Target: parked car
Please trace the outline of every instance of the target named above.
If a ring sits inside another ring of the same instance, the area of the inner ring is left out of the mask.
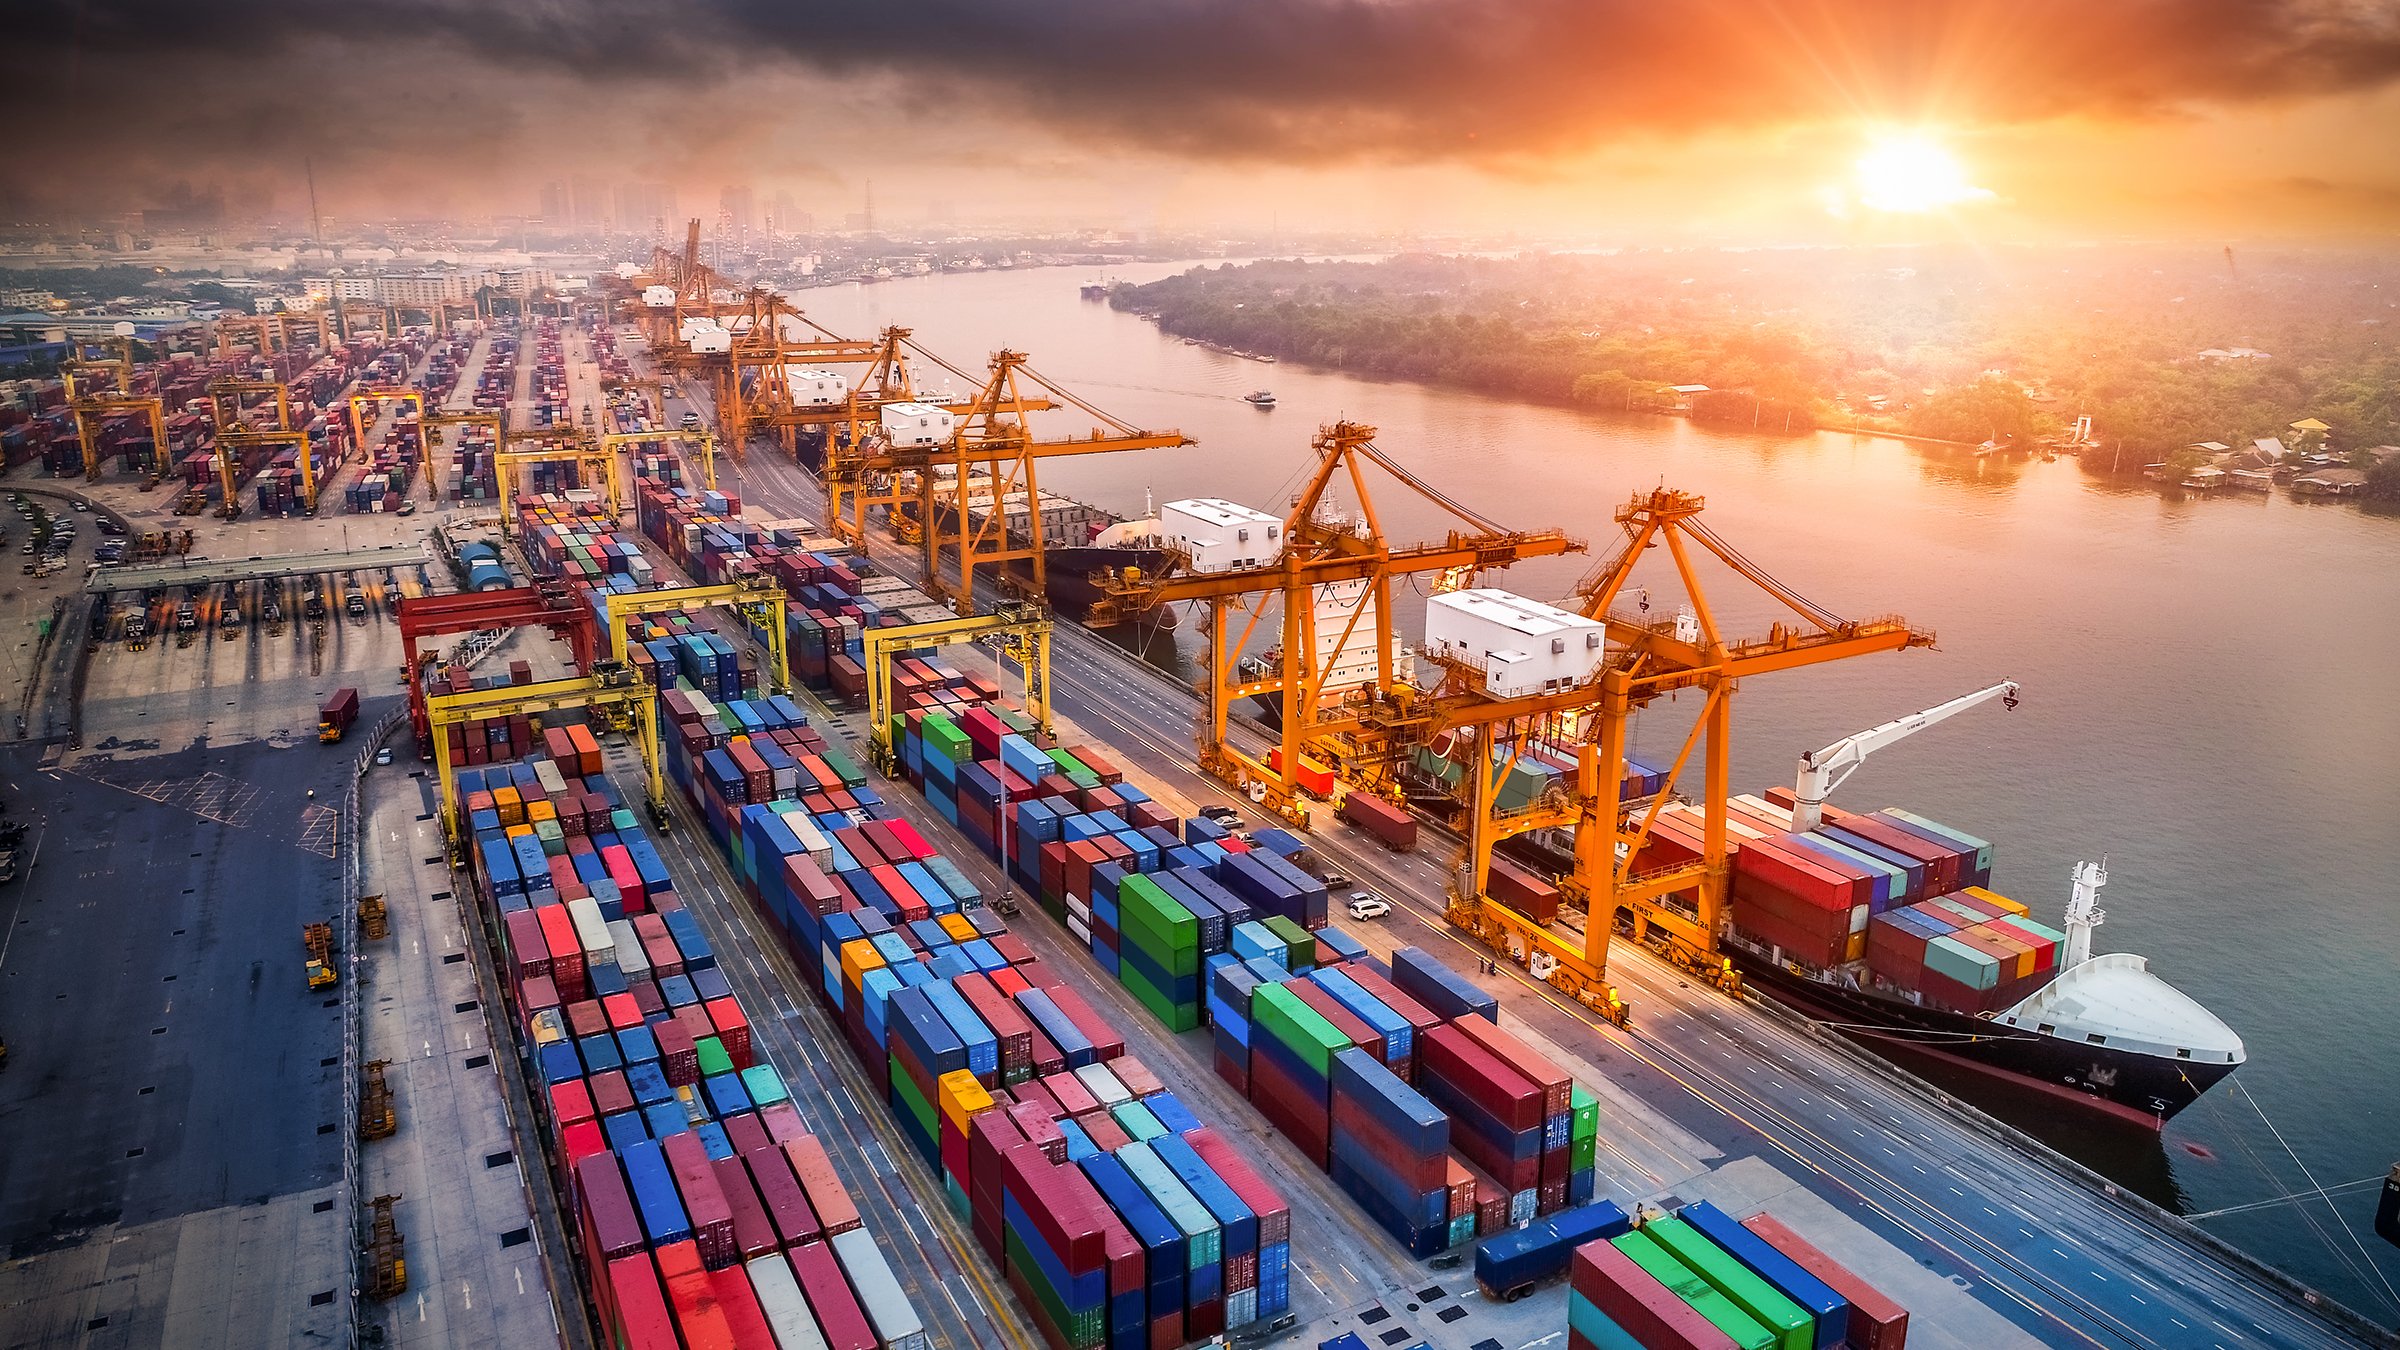
[[[1391,909],[1389,903],[1367,892],[1353,892],[1346,906],[1350,918],[1361,921],[1381,918],[1389,914]]]

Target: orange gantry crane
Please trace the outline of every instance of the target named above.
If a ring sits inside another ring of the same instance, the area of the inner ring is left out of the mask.
[[[1427,701],[1420,733],[1466,732],[1469,737],[1467,838],[1451,895],[1450,920],[1518,957],[1555,985],[1621,1017],[1623,1007],[1605,981],[1608,944],[1616,922],[1628,923],[1637,941],[1656,941],[1678,963],[1722,983],[1734,983],[1719,950],[1730,874],[1726,826],[1733,694],[1744,678],[1932,644],[1935,637],[1896,616],[1844,619],[1777,580],[1700,522],[1702,497],[1665,488],[1637,494],[1614,514],[1627,542],[1578,586],[1577,611],[1604,624],[1607,647],[1593,676],[1572,688],[1512,699],[1479,693],[1480,671],[1453,667]],[[1641,855],[1668,793],[1628,809],[1622,799],[1627,731],[1634,713],[1662,696],[1695,689],[1705,699],[1667,774],[1670,787],[1703,752],[1703,856],[1683,865],[1644,869]],[[1505,838],[1553,826],[1575,830],[1573,870],[1561,882],[1562,899],[1585,912],[1580,944],[1490,898],[1488,887],[1492,849]],[[1562,736],[1574,746],[1576,769],[1571,790],[1506,814],[1496,809],[1494,761],[1503,766],[1534,735]],[[1791,612],[1760,637],[1731,637],[1722,629],[1697,564],[1708,557]],[[1677,613],[1660,617],[1619,607],[1636,566],[1648,551],[1664,548],[1686,602]]]
[[[1418,720],[1401,672],[1395,670],[1390,588],[1394,577],[1436,573],[1451,582],[1530,559],[1584,551],[1584,543],[1556,530],[1514,531],[1463,505],[1402,467],[1374,443],[1375,427],[1347,421],[1322,427],[1311,443],[1319,461],[1283,523],[1281,554],[1257,566],[1198,573],[1181,559],[1155,576],[1105,575],[1095,579],[1104,597],[1094,621],[1126,622],[1157,605],[1193,601],[1207,605],[1206,720],[1199,729],[1198,762],[1206,772],[1253,794],[1267,809],[1299,825],[1308,821],[1299,793],[1303,762],[1319,754],[1337,768],[1352,755],[1334,749],[1340,737],[1358,735],[1386,744]],[[1457,521],[1443,539],[1406,546],[1389,542],[1369,488],[1370,465]],[[1280,693],[1280,745],[1263,761],[1229,741],[1227,723],[1235,699]],[[1241,658],[1272,602],[1281,605],[1280,655],[1256,679],[1239,680]],[[1327,689],[1337,663],[1364,669],[1358,639],[1363,624],[1373,645],[1374,677],[1346,690]],[[1356,519],[1335,515],[1326,494],[1338,478],[1346,479],[1358,501]],[[1342,625],[1329,641],[1319,629],[1320,612]],[[1237,610],[1247,615],[1237,634],[1230,623]]]
[[[1005,570],[1010,561],[1025,563],[1024,590],[1037,601],[1046,596],[1046,554],[1036,463],[1042,459],[1185,446],[1197,443],[1177,430],[1145,431],[1109,415],[1032,370],[1024,353],[1004,349],[991,357],[989,377],[943,438],[932,444],[903,445],[885,437],[879,453],[856,456],[860,470],[914,476],[923,574],[933,594],[950,600],[961,617],[975,613],[974,581],[977,568],[991,568],[1004,593],[1021,584]],[[1036,441],[1023,412],[1031,406],[1053,407],[1052,398],[1090,416],[1096,424],[1085,437]],[[959,572],[954,582],[942,574],[945,535],[954,537]],[[1013,499],[1022,494],[1025,510],[1022,537],[1011,539]],[[971,507],[977,491],[988,492],[989,504],[978,517]],[[945,480],[951,488],[946,502],[940,490]]]

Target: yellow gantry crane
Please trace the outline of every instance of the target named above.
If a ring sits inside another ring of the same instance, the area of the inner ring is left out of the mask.
[[[88,482],[97,482],[103,474],[103,457],[99,439],[102,427],[115,416],[146,414],[151,430],[154,449],[154,475],[165,472],[164,460],[169,451],[163,400],[157,397],[123,393],[81,393],[76,388],[75,371],[62,372]]]
[[[1677,962],[1712,979],[1731,975],[1719,952],[1730,873],[1726,835],[1732,695],[1743,678],[1933,644],[1934,636],[1893,615],[1854,621],[1840,617],[1773,578],[1699,521],[1704,498],[1664,488],[1636,495],[1614,515],[1627,542],[1578,586],[1578,612],[1604,624],[1608,647],[1593,677],[1572,689],[1517,698],[1490,698],[1475,690],[1477,671],[1454,669],[1431,698],[1420,726],[1428,736],[1455,729],[1475,732],[1466,775],[1473,786],[1466,827],[1467,842],[1451,896],[1450,919],[1489,941],[1518,940],[1554,985],[1614,1004],[1605,982],[1607,948],[1615,922],[1628,921],[1637,940],[1659,939]],[[1704,744],[1703,857],[1684,865],[1643,871],[1639,856],[1668,797],[1665,793],[1628,813],[1622,800],[1627,732],[1633,713],[1659,697],[1688,689],[1701,691],[1705,700],[1666,777],[1672,786]],[[1563,899],[1585,910],[1581,949],[1488,896],[1491,849],[1506,837],[1555,825],[1575,828],[1574,868],[1561,885]],[[1532,734],[1559,735],[1575,742],[1576,774],[1571,791],[1512,814],[1495,810],[1493,757],[1504,766]],[[1712,556],[1743,582],[1771,597],[1793,615],[1758,638],[1728,638],[1719,625],[1697,562]],[[1669,617],[1617,608],[1644,553],[1660,547],[1670,556],[1687,606]],[[1668,898],[1690,894],[1689,912]]]
[[[598,485],[603,492],[606,509],[612,517],[621,515],[628,499],[615,452],[584,432],[563,428],[507,432],[493,458],[500,488],[501,526],[504,536],[511,531],[517,469],[541,463],[570,463],[576,465],[586,486]]]
[[[1195,573],[1177,563],[1156,576],[1102,575],[1101,619],[1124,622],[1161,603],[1198,602],[1207,605],[1206,723],[1200,728],[1198,762],[1205,771],[1238,788],[1262,790],[1266,809],[1295,823],[1306,824],[1297,778],[1303,757],[1320,754],[1337,768],[1352,756],[1328,748],[1336,737],[1360,735],[1386,740],[1407,730],[1410,694],[1392,667],[1391,584],[1394,577],[1435,572],[1454,579],[1532,559],[1583,551],[1584,543],[1555,530],[1513,531],[1453,500],[1400,466],[1374,444],[1375,427],[1342,421],[1319,429],[1311,445],[1319,461],[1284,522],[1281,556],[1261,566]],[[1455,519],[1460,526],[1438,541],[1396,547],[1386,539],[1365,471],[1372,465]],[[1227,720],[1236,700],[1269,692],[1281,694],[1281,745],[1270,763],[1232,745]],[[1324,695],[1331,668],[1354,643],[1362,624],[1369,625],[1376,654],[1376,676],[1363,690],[1329,705]],[[1241,682],[1238,663],[1272,602],[1281,604],[1281,659],[1265,678]],[[1329,644],[1317,630],[1318,600],[1354,590],[1341,629]],[[1359,503],[1358,520],[1333,516],[1326,494],[1339,475],[1347,480]],[[1238,610],[1247,616],[1237,634],[1229,622]]]
[[[705,486],[713,492],[717,485],[716,463],[717,445],[715,437],[706,431],[669,430],[610,433],[599,437],[600,443],[613,459],[617,451],[648,443],[674,443],[687,447],[698,446],[698,454],[685,454],[686,462],[697,459]]]
[[[380,416],[382,402],[388,400],[395,404],[413,403],[418,416],[417,434],[419,443],[419,457],[430,467],[430,453],[428,437],[428,414],[436,411],[428,402],[422,390],[401,386],[363,386],[349,396],[348,401],[354,444],[363,456],[371,456],[372,447],[368,445],[365,409],[373,405]]]
[[[278,380],[228,380],[211,381],[206,387],[216,428],[220,486],[223,496],[219,511],[229,520],[240,516],[239,484],[235,474],[235,450],[257,446],[293,446],[301,477],[303,509],[313,514],[317,503],[315,471],[307,433],[294,425],[289,388]],[[252,395],[272,395],[275,421],[272,427],[254,428],[247,423],[244,401]]]
[[[764,637],[769,656],[768,679],[770,694],[789,693],[790,681],[786,640],[788,597],[778,584],[763,581],[610,594],[606,596],[607,645],[614,662],[625,663],[631,650],[626,621],[643,614],[692,611],[715,607],[731,608]]]
[[[990,641],[1024,670],[1026,689],[1024,707],[1045,735],[1051,731],[1049,680],[1052,625],[1046,610],[1035,603],[1013,603],[986,614],[931,623],[867,629],[863,638],[872,759],[885,776],[898,776],[898,745],[892,724],[890,665],[895,652],[966,641]]]
[[[507,433],[504,410],[445,411],[437,408],[425,411],[420,419],[420,445],[423,475],[429,500],[439,501],[434,452],[437,428],[452,426],[489,428],[495,453],[505,444]]]
[[[586,676],[458,693],[429,693],[426,702],[441,801],[441,818],[455,853],[469,834],[457,793],[455,764],[451,761],[447,729],[473,720],[542,714],[576,707],[631,715],[636,724],[636,744],[643,761],[649,804],[655,816],[662,817],[667,809],[656,710],[657,690],[631,666],[615,663]]]

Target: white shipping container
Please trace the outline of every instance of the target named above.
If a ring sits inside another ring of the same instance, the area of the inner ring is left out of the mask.
[[[957,418],[946,409],[925,403],[890,403],[879,409],[882,433],[893,446],[901,448],[924,448],[945,444],[952,438]]]
[[[1427,653],[1485,670],[1485,691],[1499,697],[1515,697],[1573,687],[1589,679],[1605,655],[1604,626],[1597,621],[1497,589],[1483,588],[1446,593],[1429,599],[1426,612]]]
[[[784,1252],[776,1252],[754,1258],[745,1265],[753,1291],[776,1342],[775,1350],[829,1350],[829,1343],[824,1339]]]
[[[1132,1094],[1105,1064],[1096,1063],[1077,1068],[1074,1073],[1103,1109],[1109,1109],[1133,1100]]]
[[[1192,571],[1209,573],[1256,567],[1274,563],[1283,552],[1283,521],[1279,518],[1227,500],[1212,499],[1184,499],[1167,503],[1160,512],[1160,533],[1189,558]]]
[[[852,1229],[828,1240],[884,1350],[930,1350],[930,1342],[921,1321],[895,1277],[873,1235],[864,1228]]]
[[[630,920],[621,919],[607,922],[616,954],[616,964],[629,982],[649,974],[651,964]]]
[[[822,868],[831,867],[830,842],[806,812],[795,810],[781,814],[780,818],[799,840],[806,855]]]
[[[591,965],[612,965],[616,963],[615,939],[601,913],[598,900],[585,896],[566,902],[567,911],[573,923],[587,963]]]

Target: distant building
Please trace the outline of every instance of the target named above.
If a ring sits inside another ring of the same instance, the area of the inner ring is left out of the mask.
[[[2264,454],[2275,460],[2282,460],[2289,452],[2278,437],[2256,438],[2253,443],[2254,450]]]
[[[2366,474],[2355,469],[2336,467],[2313,470],[2293,479],[2290,486],[2294,494],[2317,496],[2349,496],[2363,493],[2366,486]]]
[[[2213,441],[2204,441],[2186,446],[2188,450],[2197,451],[2213,455],[2222,455],[2230,452],[2232,447],[2224,443]]]
[[[2213,361],[2258,360],[2272,359],[2270,353],[2250,347],[2217,348],[2213,347],[2196,353],[2199,359]]]

